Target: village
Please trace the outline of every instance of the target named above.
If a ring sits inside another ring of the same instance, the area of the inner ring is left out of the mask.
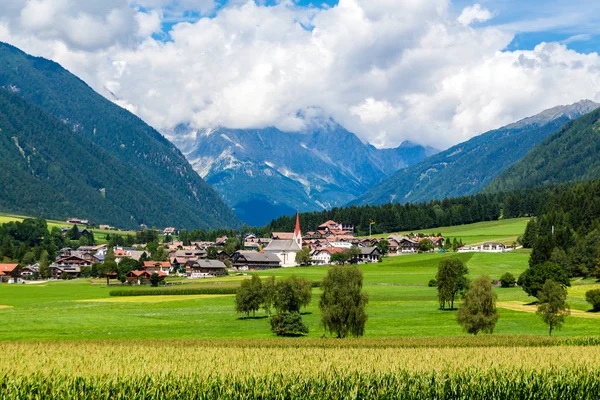
[[[379,263],[383,257],[429,252],[444,252],[451,249],[457,252],[487,252],[498,253],[512,251],[514,247],[494,242],[489,242],[478,245],[459,246],[455,241],[454,245],[440,235],[411,234],[405,235],[390,235],[386,237],[356,237],[354,226],[329,220],[318,226],[317,230],[302,233],[299,216],[297,214],[294,232],[274,232],[267,238],[258,237],[254,234],[246,234],[235,250],[226,245],[231,241],[226,235],[213,241],[200,241],[185,243],[179,240],[172,240],[163,244],[161,257],[154,257],[145,244],[135,244],[129,247],[117,246],[110,248],[108,244],[62,248],[53,262],[49,266],[45,279],[71,279],[94,276],[120,280],[122,284],[135,285],[147,285],[165,281],[165,277],[212,278],[250,271],[316,265]],[[40,264],[26,265],[12,264],[0,264],[0,283],[24,283],[41,279]],[[161,233],[168,238],[175,238],[179,232],[173,227],[167,227]],[[74,226],[88,224],[87,220],[73,218],[66,222]],[[119,266],[125,268],[103,268],[107,256]],[[86,228],[77,228],[81,235],[92,235]],[[65,227],[61,229],[63,235],[74,228]]]

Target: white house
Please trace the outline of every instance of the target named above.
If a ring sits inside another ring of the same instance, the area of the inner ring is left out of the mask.
[[[313,252],[311,257],[313,265],[327,265],[331,264],[331,256],[336,253],[340,253],[344,251],[343,249],[339,248],[322,248],[324,249],[316,250]]]
[[[470,245],[464,246],[458,249],[457,248],[457,252],[480,252],[497,253],[508,252],[513,250],[513,248],[505,245],[501,243],[493,242],[487,242],[482,244],[476,245]]]

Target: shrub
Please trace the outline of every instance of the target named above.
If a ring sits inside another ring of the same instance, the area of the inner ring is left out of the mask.
[[[593,307],[593,311],[600,311],[600,289],[596,289],[586,292],[586,301],[592,305]]]
[[[431,279],[428,283],[428,287],[437,287],[437,280],[435,279]]]
[[[500,278],[500,282],[502,287],[505,288],[514,287],[515,285],[516,280],[514,276],[509,272],[505,272]]]
[[[308,328],[302,320],[300,313],[296,312],[286,313],[279,314],[271,318],[271,329],[275,335],[280,336],[297,336],[304,335],[308,333]]]

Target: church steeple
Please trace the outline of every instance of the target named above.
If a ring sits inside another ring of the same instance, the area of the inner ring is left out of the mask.
[[[297,243],[300,248],[302,248],[302,237],[301,230],[300,226],[299,213],[297,213],[296,218],[296,224],[294,232],[293,239]]]

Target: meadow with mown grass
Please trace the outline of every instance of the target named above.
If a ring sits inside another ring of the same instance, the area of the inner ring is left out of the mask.
[[[0,327],[0,336],[5,340],[145,339],[150,338],[176,339],[187,338],[222,338],[239,339],[272,337],[265,314],[261,310],[255,319],[244,319],[234,311],[234,296],[231,291],[248,277],[234,276],[221,278],[198,280],[165,288],[160,291],[198,289],[192,296],[111,296],[110,291],[121,290],[140,292],[151,289],[113,285],[108,287],[101,281],[78,280],[49,282],[35,285],[0,285],[0,306],[10,306],[0,310],[3,323]],[[517,276],[526,269],[529,255],[524,252],[499,254],[473,253],[449,254],[436,253],[389,257],[380,263],[359,266],[364,274],[364,290],[369,295],[365,338],[427,337],[464,335],[452,311],[441,311],[436,296],[436,288],[427,286],[430,279],[434,278],[440,261],[446,257],[459,257],[466,263],[472,278],[485,274],[496,280],[507,271]],[[511,288],[496,288],[500,318],[494,334],[525,335],[543,335],[547,333],[545,325],[527,305],[536,299],[527,296],[519,287]],[[568,300],[574,312],[561,331],[555,333],[559,336],[577,336],[600,335],[600,322],[585,300],[585,291],[599,286],[592,280],[573,281]],[[329,266],[280,269],[256,272],[261,277],[275,276],[279,279],[294,275],[316,282],[322,280]],[[303,310],[303,319],[309,327],[309,338],[319,338],[325,333],[320,324],[320,313],[318,308],[319,288],[313,288],[313,303]]]

